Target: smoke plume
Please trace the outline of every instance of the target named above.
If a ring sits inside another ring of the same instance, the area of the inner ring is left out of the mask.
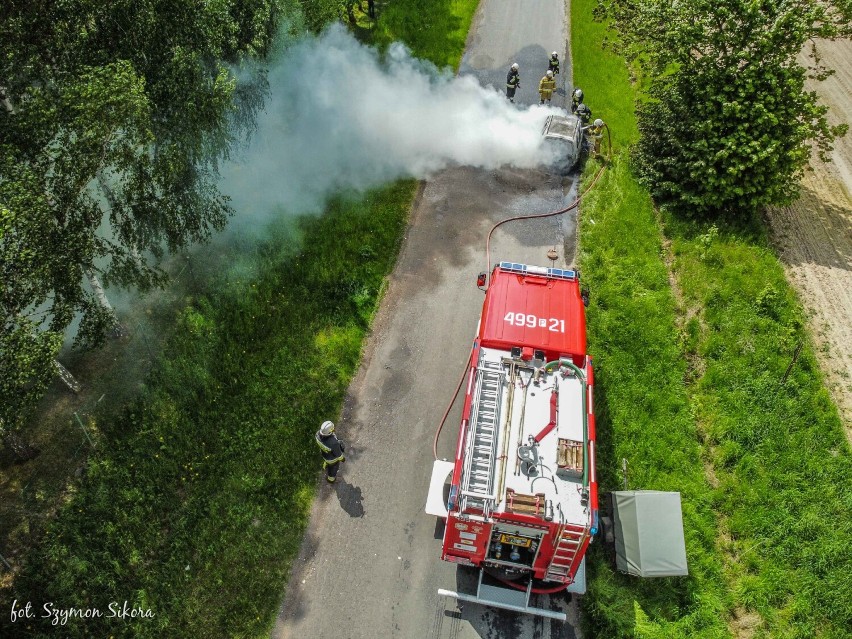
[[[361,45],[338,24],[317,38],[306,38],[288,48],[269,71],[270,94],[257,123],[257,130],[241,157],[223,168],[223,186],[240,215],[263,216],[282,209],[296,214],[320,210],[330,196],[341,191],[360,192],[400,177],[425,178],[450,165],[467,165],[489,169],[507,165],[529,169],[548,159],[541,145],[540,131],[547,116],[557,110],[541,106],[517,107],[492,88],[481,87],[473,76],[458,77],[412,57],[403,44],[393,44],[382,60],[375,50]]]

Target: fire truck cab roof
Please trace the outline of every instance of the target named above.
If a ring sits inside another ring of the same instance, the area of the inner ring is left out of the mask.
[[[526,354],[533,355],[538,350],[547,362],[569,355],[580,361],[574,362],[581,365],[586,353],[586,330],[584,309],[575,270],[539,267],[507,262],[502,262],[494,271],[482,315],[479,332],[480,344],[484,347],[506,350],[517,348],[528,349]],[[528,360],[532,357],[521,357]]]

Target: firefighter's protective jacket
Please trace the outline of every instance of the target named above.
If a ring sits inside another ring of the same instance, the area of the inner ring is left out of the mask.
[[[338,462],[345,461],[344,450],[344,444],[332,433],[324,437],[319,430],[315,435],[315,440],[321,451],[325,465],[333,464]]]
[[[519,87],[519,82],[520,80],[518,71],[510,69],[507,76],[507,89],[514,89]]]
[[[555,79],[549,78],[545,75],[541,79],[539,87],[539,92],[542,100],[550,100],[554,91],[556,87]]]
[[[559,69],[560,63],[558,59],[551,57],[549,61],[549,70],[553,71],[554,76],[559,73]]]

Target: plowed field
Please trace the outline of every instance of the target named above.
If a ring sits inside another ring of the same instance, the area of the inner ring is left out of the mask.
[[[807,310],[821,365],[827,379],[827,384],[839,408],[846,427],[847,438],[852,442],[852,131],[836,142],[830,163],[823,163],[817,158],[812,159],[812,167],[803,180],[800,200],[790,206],[772,209],[768,214],[773,240],[785,265],[789,280],[797,290]],[[813,82],[812,87],[829,107],[829,120],[831,124],[852,122],[852,41],[819,42],[819,50],[829,68],[835,69],[836,73],[824,82]]]

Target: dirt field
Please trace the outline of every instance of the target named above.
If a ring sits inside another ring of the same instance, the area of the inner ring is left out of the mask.
[[[773,240],[785,265],[788,278],[798,292],[807,310],[818,356],[827,379],[826,383],[839,407],[845,426],[847,438],[852,443],[852,130],[835,144],[831,163],[822,163],[817,157],[812,161],[813,171],[807,174],[802,184],[801,198],[792,206],[770,210],[769,217]],[[819,49],[828,67],[836,70],[836,74],[823,82],[814,82],[812,87],[829,107],[830,124],[852,123],[852,40],[820,42]]]

